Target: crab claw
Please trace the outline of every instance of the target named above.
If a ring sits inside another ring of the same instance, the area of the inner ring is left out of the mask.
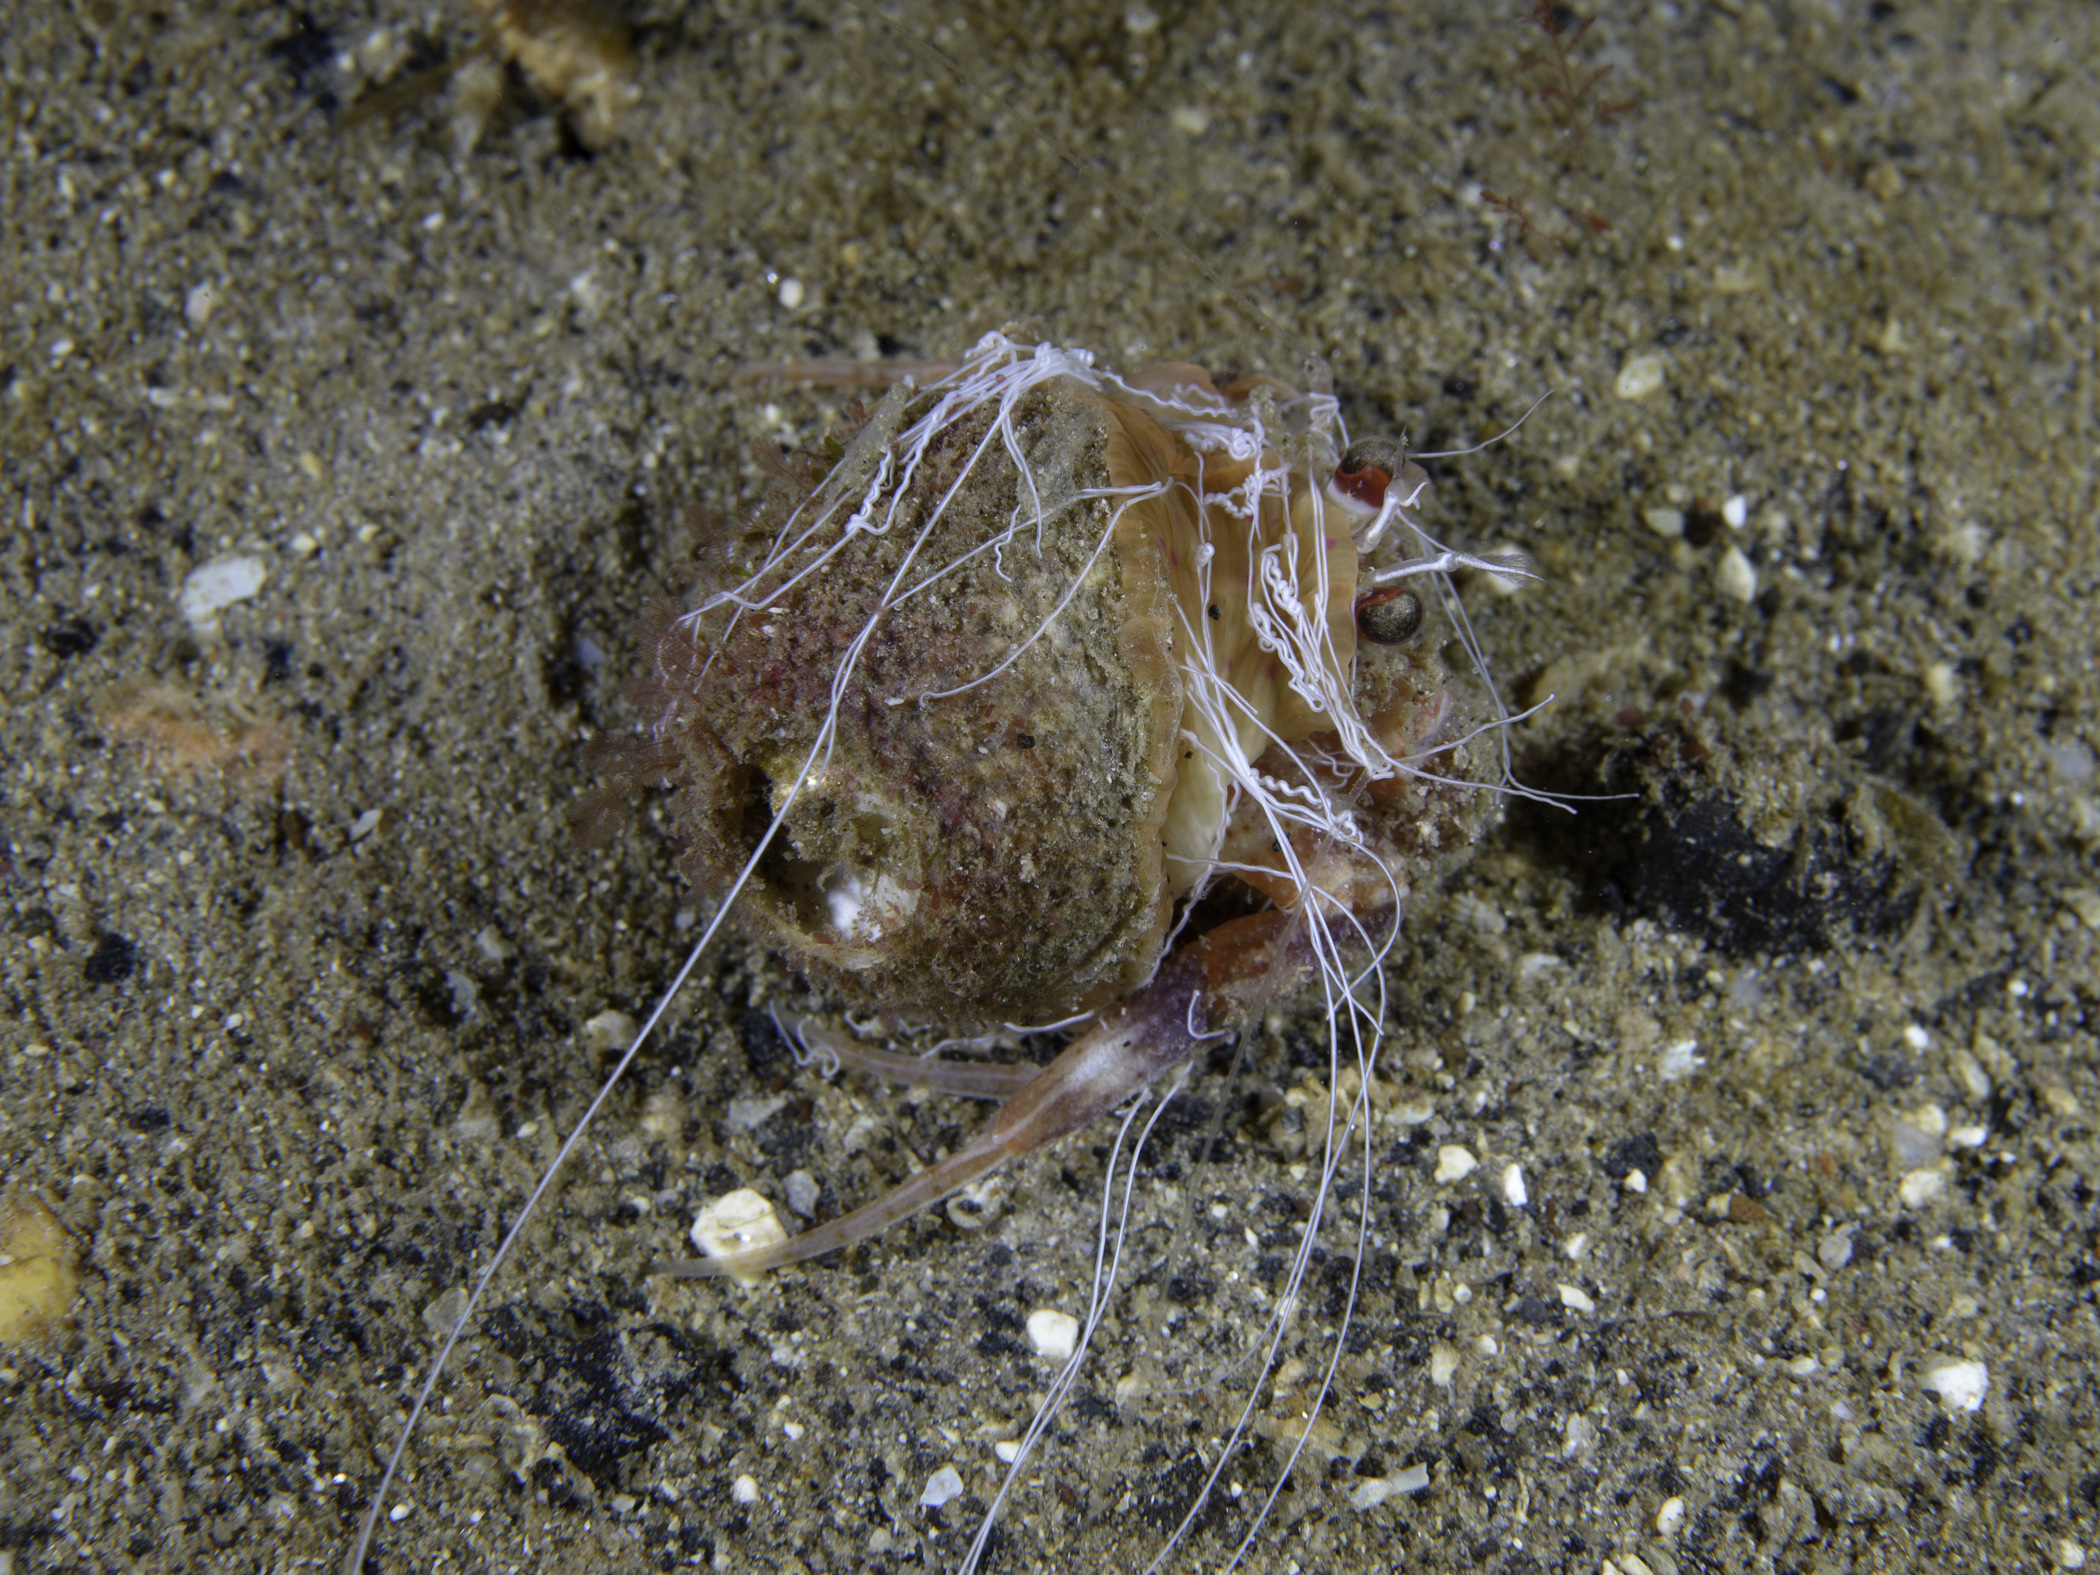
[[[1004,1102],[982,1132],[960,1150],[908,1179],[883,1197],[829,1223],[769,1247],[668,1265],[664,1272],[679,1278],[748,1277],[847,1247],[939,1202],[969,1183],[1096,1120],[1138,1094],[1186,1060],[1201,1043],[1244,1022],[1296,982],[1304,966],[1303,947],[1292,944],[1299,916],[1273,909],[1230,921],[1177,951],[1154,976]]]

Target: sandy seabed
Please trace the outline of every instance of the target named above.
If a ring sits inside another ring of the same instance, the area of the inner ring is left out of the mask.
[[[1436,466],[1431,522],[1463,544],[1534,553],[1542,581],[1471,605],[1509,695],[1548,706],[1511,736],[1527,781],[1603,799],[1574,815],[1520,805],[1415,904],[1396,960],[1367,1218],[1339,1208],[1279,1369],[1247,1362],[1306,1208],[1327,1062],[1302,1011],[1271,1014],[1237,1083],[1213,1066],[1141,1178],[1127,1274],[1090,1369],[1005,1523],[992,1568],[1128,1568],[1164,1543],[1258,1375],[1260,1425],[1181,1564],[1221,1564],[1268,1493],[1360,1270],[1335,1397],[1246,1564],[1253,1570],[2068,1570],[2100,1554],[2096,1214],[2095,365],[2100,19],[2086,6],[1617,6],[1557,42],[1519,8],[801,8],[644,4],[623,138],[595,154],[519,70],[482,63],[390,117],[345,107],[473,44],[466,7],[79,4],[18,7],[0,40],[0,588],[0,1570],[324,1569],[338,1562],[441,1323],[596,1084],[604,1012],[642,1013],[681,960],[684,891],[660,800],[606,851],[578,852],[563,814],[592,784],[580,742],[631,726],[632,619],[692,545],[695,510],[746,507],[764,480],[751,441],[816,437],[843,395],[737,381],[750,363],[943,357],[1016,320],[1127,367],[1165,356],[1297,377],[1306,347],[1327,358],[1350,426],[1460,448],[1554,395],[1511,442]],[[741,1184],[828,1215],[872,1195],[980,1119],[962,1103],[796,1072],[760,1007],[795,991],[774,957],[736,937],[717,950],[526,1241],[411,1452],[378,1569],[952,1569],[1049,1374],[1024,1320],[1084,1296],[1105,1134],[1030,1161],[965,1227],[944,1213],[752,1291],[651,1279],[704,1201]]]

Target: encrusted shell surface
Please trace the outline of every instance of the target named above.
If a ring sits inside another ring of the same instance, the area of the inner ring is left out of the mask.
[[[963,1028],[1054,1020],[1108,1003],[1146,979],[1160,952],[1171,905],[1159,834],[1173,786],[1182,687],[1173,663],[1171,590],[1138,514],[1081,492],[1107,487],[1112,414],[1088,388],[1060,379],[1030,391],[1007,416],[1026,476],[992,429],[998,409],[979,410],[938,435],[885,532],[861,531],[767,609],[664,625],[654,651],[672,717],[663,737],[681,785],[688,874],[703,891],[721,893],[738,874],[805,767],[809,776],[740,902],[798,966],[865,1006]],[[883,460],[896,415],[879,413],[817,495],[857,495]],[[747,589],[754,600],[840,543],[842,520],[782,558]],[[818,746],[826,716],[836,718],[827,748]]]
[[[1178,902],[1224,871],[1288,906],[1310,880],[1347,908],[1390,910],[1443,836],[1447,790],[1394,761],[1443,748],[1451,712],[1434,655],[1382,656],[1360,672],[1353,610],[1359,563],[1350,528],[1313,481],[1336,464],[1318,404],[1262,378],[1217,387],[1202,369],[1170,363],[1121,380],[1084,357],[990,335],[954,380],[921,397],[894,390],[833,469],[782,523],[759,571],[683,618],[665,613],[651,630],[655,740],[629,768],[679,785],[686,872],[709,899],[736,891],[747,919],[799,968],[858,1008],[962,1031],[1056,1022],[1106,1005],[1146,982],[1159,962]]]

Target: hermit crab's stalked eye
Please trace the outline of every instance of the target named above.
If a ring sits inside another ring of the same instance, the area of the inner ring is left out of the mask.
[[[1389,587],[1371,591],[1355,600],[1355,614],[1358,631],[1362,638],[1375,644],[1393,646],[1407,643],[1420,632],[1424,619],[1424,608],[1420,599],[1413,591],[1400,587]]]
[[[1367,438],[1351,444],[1340,460],[1331,483],[1333,491],[1368,510],[1377,511],[1384,506],[1388,486],[1406,465],[1405,448],[1400,442],[1389,438]]]

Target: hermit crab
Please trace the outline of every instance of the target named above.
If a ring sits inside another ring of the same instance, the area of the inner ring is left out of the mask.
[[[752,1275],[844,1247],[1135,1100],[1309,978],[1317,979],[1336,1061],[1371,1066],[1382,1030],[1381,970],[1412,883],[1479,825],[1475,739],[1505,720],[1450,578],[1459,569],[1519,576],[1521,561],[1465,555],[1430,539],[1414,511],[1428,479],[1397,441],[1349,442],[1317,362],[1304,388],[1168,362],[1120,377],[1090,355],[1011,331],[990,334],[928,387],[903,382],[833,447],[830,472],[776,516],[759,549],[683,609],[665,604],[647,622],[643,734],[613,753],[615,787],[585,810],[586,837],[608,832],[624,787],[665,782],[677,788],[685,871],[716,906],[694,958],[733,909],[827,997],[890,1026],[937,1023],[960,1035],[1057,1028],[1074,1036],[1047,1067],[911,1057],[795,1022],[804,1046],[879,1075],[1000,1102],[980,1135],[871,1204],[799,1236],[671,1267],[673,1275]],[[1445,652],[1468,652],[1488,713],[1470,732]],[[1310,1236],[1357,1110],[1335,1109]],[[1428,639],[1432,606],[1448,627]]]

